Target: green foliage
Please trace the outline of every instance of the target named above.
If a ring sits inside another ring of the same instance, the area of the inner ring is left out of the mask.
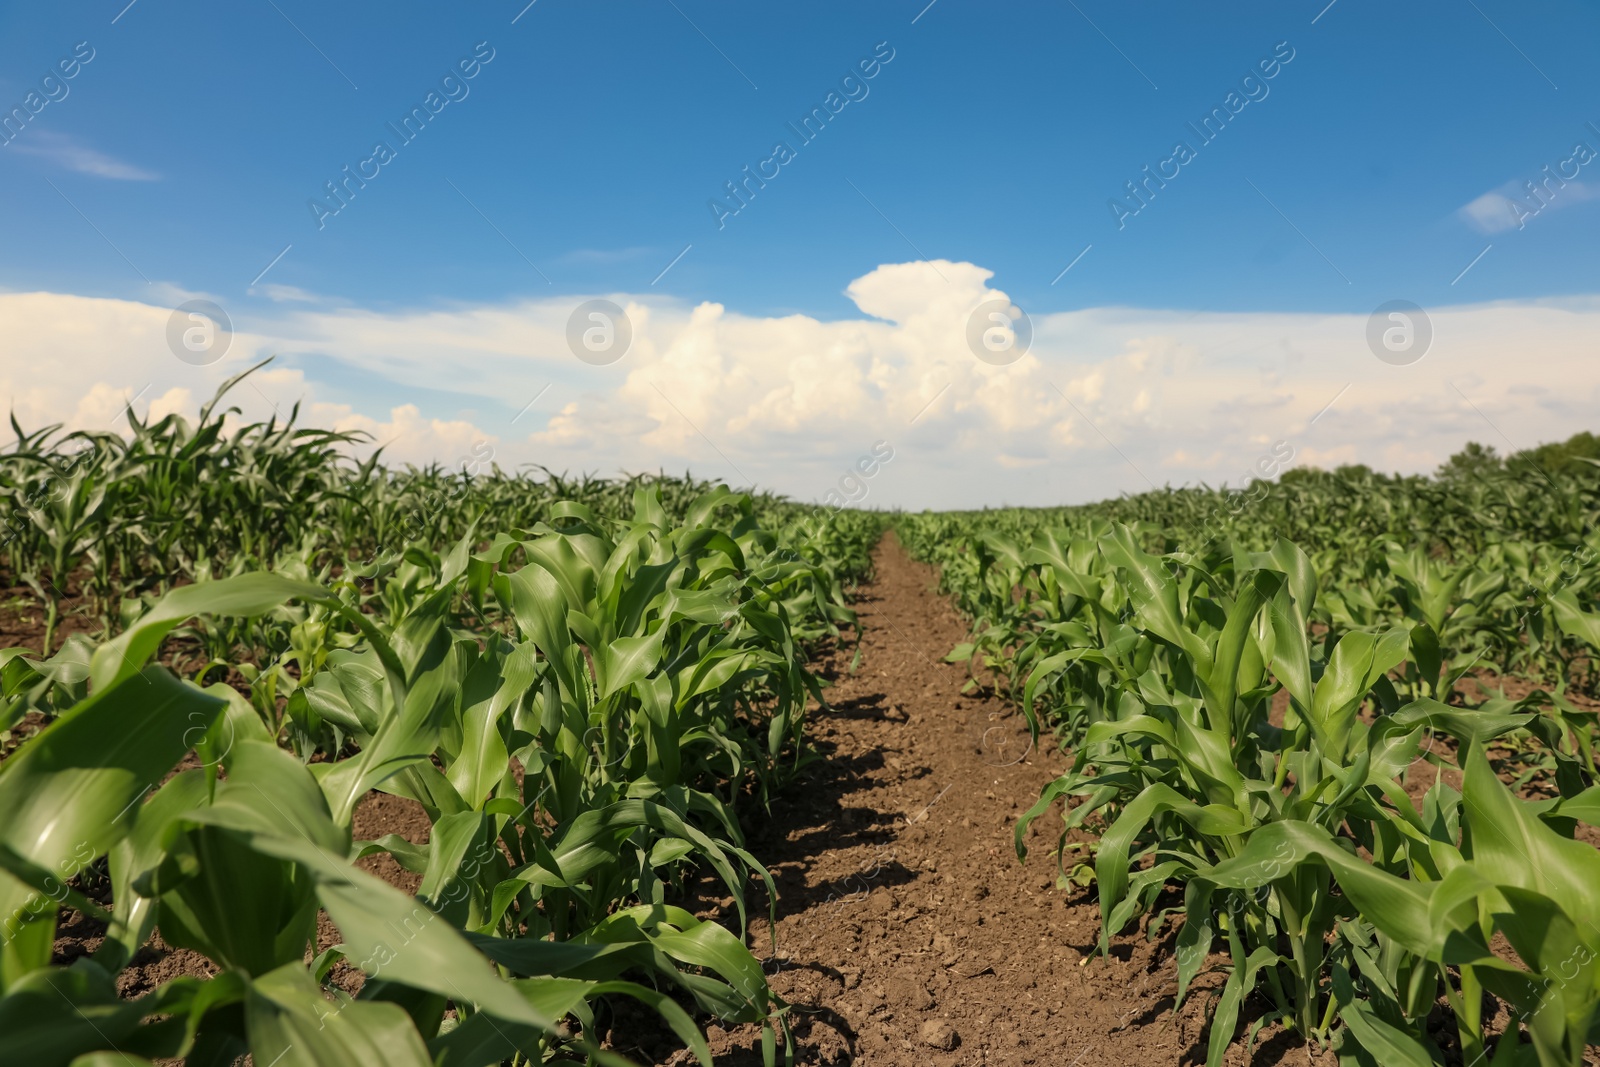
[[[1094,864],[1069,871],[1072,881],[1096,883],[1102,914],[1101,951],[1175,883],[1185,892],[1176,948],[1179,1005],[1207,967],[1226,974],[1213,1013],[1208,1063],[1221,1064],[1252,995],[1267,1004],[1247,1032],[1273,1021],[1355,1064],[1477,1062],[1576,1067],[1599,1032],[1600,852],[1573,837],[1578,823],[1596,823],[1594,717],[1563,694],[1594,688],[1590,659],[1600,651],[1592,527],[1600,511],[1593,465],[1577,463],[1534,478],[1471,448],[1436,480],[1389,478],[1362,468],[1303,472],[1244,491],[1168,490],[1089,507],[900,517],[898,534],[914,553],[939,564],[943,583],[974,621],[972,638],[950,655],[1017,702],[1037,733],[1049,727],[1073,761],[1017,825],[1019,855],[1030,824],[1057,809],[1064,829],[1100,828]],[[1551,688],[1469,704],[1455,682],[1482,665],[1533,677]],[[1420,759],[1462,770],[1461,793],[1440,781],[1414,800],[1407,771]],[[1427,1018],[1442,997],[1456,1016],[1452,1050],[1437,1043]],[[1486,991],[1508,1006],[1513,1027],[1491,1038],[1482,1006]],[[1507,781],[1544,799],[1519,799]],[[1516,959],[1492,948],[1503,937]]]
[[[773,908],[772,878],[744,845],[744,828],[813,757],[805,742],[806,706],[823,695],[807,653],[855,626],[845,586],[864,573],[880,523],[864,513],[810,514],[780,500],[677,479],[536,479],[493,472],[392,471],[342,458],[342,436],[275,423],[239,426],[210,404],[195,427],[175,417],[133,427],[131,437],[27,434],[0,461],[0,479],[18,505],[5,562],[39,589],[54,631],[58,603],[76,586],[99,618],[100,634],[0,655],[0,705],[9,728],[31,713],[44,725],[0,766],[0,1061],[46,1065],[171,1058],[280,1064],[617,1062],[596,1047],[608,1000],[631,998],[652,1008],[706,1064],[710,1056],[693,1014],[764,1027],[769,1060],[787,1013],[742,937],[673,905],[696,869],[720,879],[740,922],[761,896]],[[169,980],[136,1001],[117,997],[116,977],[157,930],[167,943],[202,953],[219,974]],[[354,810],[374,790],[417,801],[433,825],[427,845],[352,839]],[[62,906],[105,920],[108,934],[92,958],[54,965],[50,948]],[[381,852],[421,879],[414,898],[365,873],[355,861]],[[355,999],[327,983],[340,959],[368,976]],[[110,903],[99,905],[78,888],[90,867],[105,871]],[[316,954],[319,912],[337,927],[341,942]],[[87,440],[91,447],[72,463],[59,450]]]

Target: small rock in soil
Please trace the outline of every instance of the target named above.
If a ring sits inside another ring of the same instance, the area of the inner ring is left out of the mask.
[[[939,1019],[926,1021],[921,1028],[920,1035],[923,1043],[931,1047],[947,1051],[953,1050],[959,1042],[959,1036],[946,1020]]]
[[[925,985],[920,982],[909,979],[899,979],[894,982],[891,988],[896,998],[914,1010],[923,1011],[931,1009],[935,1003],[935,999]]]

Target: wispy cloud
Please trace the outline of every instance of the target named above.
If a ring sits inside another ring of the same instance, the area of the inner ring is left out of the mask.
[[[1536,193],[1512,181],[1481,195],[1459,209],[1457,214],[1470,225],[1487,235],[1523,228],[1530,219],[1546,211],[1567,207],[1600,198],[1600,185],[1571,180],[1559,185],[1552,183],[1536,187]]]
[[[328,298],[291,285],[269,283],[257,287],[253,292],[258,290],[270,300],[277,302],[291,302],[323,305],[331,302]]]
[[[638,246],[618,249],[576,249],[563,254],[557,258],[559,262],[583,265],[612,265],[637,260],[653,251],[650,247]]]
[[[138,181],[154,181],[160,179],[160,175],[114,158],[91,147],[74,137],[54,131],[30,131],[27,138],[20,138],[10,146],[13,151],[38,157],[67,170],[113,180]]]

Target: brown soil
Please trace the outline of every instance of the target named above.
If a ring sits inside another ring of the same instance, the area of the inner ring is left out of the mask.
[[[0,648],[24,646],[36,652],[42,649],[46,615],[45,605],[32,588],[27,586],[12,586],[0,590]],[[101,633],[101,621],[92,614],[91,598],[69,590],[62,591],[57,628],[52,643],[52,651],[58,651],[68,636],[74,633],[82,633],[92,637]]]
[[[1030,751],[1025,724],[1003,703],[980,693],[962,696],[968,669],[941,660],[968,632],[964,621],[935,589],[932,569],[910,560],[891,534],[876,552],[876,580],[860,589],[857,605],[865,630],[861,667],[849,675],[850,648],[823,666],[837,683],[826,692],[833,710],[816,714],[811,734],[823,758],[774,807],[774,818],[751,836],[750,849],[772,868],[780,894],[776,952],[766,963],[774,990],[791,1003],[797,1062],[871,1065],[1048,1064],[1052,1067],[1201,1063],[1205,1057],[1205,1006],[1220,976],[1202,976],[1181,1012],[1172,1014],[1174,923],[1150,940],[1138,933],[1113,941],[1111,957],[1086,961],[1098,938],[1099,915],[1092,891],[1057,888],[1056,817],[1044,816],[1030,829],[1028,862],[1018,862],[1012,843],[1016,819],[1067,764],[1057,751]],[[759,1033],[751,1026],[730,1032],[711,1027],[712,1049],[719,1064],[759,1064]],[[1305,1052],[1272,1039],[1268,1030],[1252,1061],[1266,1065]],[[618,1049],[648,1063],[666,1050],[638,1036]],[[765,917],[753,923],[751,943],[758,953],[772,950]],[[1229,1063],[1247,1063],[1242,1046],[1230,1053]]]

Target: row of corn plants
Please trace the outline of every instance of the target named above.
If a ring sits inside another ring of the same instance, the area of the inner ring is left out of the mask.
[[[1260,529],[1239,537],[1197,539],[1176,493],[1106,507],[1144,516],[1131,527],[1094,513],[1008,514],[1009,531],[986,515],[903,516],[899,532],[913,552],[940,563],[945,585],[975,620],[973,640],[955,651],[1016,700],[1037,733],[1047,722],[1073,761],[1017,825],[1018,851],[1033,820],[1060,806],[1065,876],[1098,889],[1102,946],[1143,916],[1155,931],[1173,910],[1184,916],[1175,936],[1176,1011],[1207,970],[1223,978],[1211,999],[1207,1063],[1221,1064],[1230,1045],[1273,1022],[1351,1063],[1579,1065],[1600,1027],[1600,852],[1575,836],[1578,825],[1600,823],[1593,757],[1595,718],[1561,693],[1597,646],[1592,580],[1571,562],[1581,530],[1551,544],[1509,532],[1462,559],[1424,535],[1402,544],[1391,527],[1319,537],[1309,551]],[[1553,680],[1552,688],[1467,705],[1455,683],[1481,663]],[[1459,791],[1438,775],[1415,802],[1407,787],[1419,759],[1461,770]],[[1068,842],[1079,827],[1100,830],[1091,845]],[[1454,1021],[1446,1037],[1434,1025],[1441,1013]],[[1181,907],[1163,894],[1181,887]]]
[[[22,427],[12,418],[13,441],[0,448],[0,572],[43,617],[45,652],[59,649],[66,613],[84,617],[70,631],[108,633],[173,585],[303,562],[312,568],[357,566],[420,543],[436,550],[475,530],[489,536],[546,522],[555,503],[574,500],[605,516],[625,515],[639,487],[656,486],[668,514],[679,519],[712,485],[692,478],[655,474],[613,478],[562,476],[539,467],[504,470],[486,443],[453,465],[390,467],[378,449],[359,462],[352,457],[364,436],[300,426],[297,406],[283,419],[247,423],[226,399],[259,365],[227,381],[192,422],[177,413],[147,422],[130,408],[117,421],[118,432]],[[790,535],[803,513],[797,505],[750,490],[760,523],[848,581],[867,567],[866,551],[849,516]]]
[[[864,571],[876,521],[847,512],[808,521],[784,502],[671,479],[574,483],[498,473],[393,472],[344,458],[333,435],[276,426],[242,426],[209,408],[196,427],[174,417],[112,442],[22,434],[4,464],[18,509],[7,561],[49,607],[48,587],[102,591],[99,631],[0,652],[0,716],[24,740],[0,765],[0,1062],[93,1066],[183,1059],[190,1064],[416,1064],[620,1062],[599,1043],[619,997],[644,1003],[706,1064],[711,1060],[695,1016],[760,1025],[768,1063],[788,1019],[742,934],[750,908],[773,905],[772,879],[744,845],[744,828],[806,764],[805,709],[823,693],[806,660],[817,642],[853,627],[845,585]],[[118,996],[118,979],[154,937],[205,956],[217,973],[174,977],[138,998]],[[356,808],[376,790],[416,802],[432,824],[427,843],[353,837]],[[104,925],[94,953],[66,964],[52,952],[63,909]],[[720,881],[741,934],[679,906],[690,879]],[[419,882],[413,896],[371,875],[357,861],[384,853]],[[353,996],[331,978],[352,967],[365,975]],[[320,915],[337,927],[337,944],[318,942]]]

